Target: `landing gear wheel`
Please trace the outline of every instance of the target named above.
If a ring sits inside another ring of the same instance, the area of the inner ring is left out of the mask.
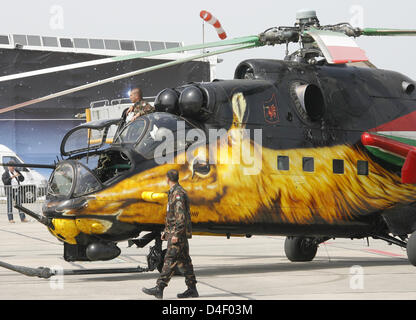
[[[410,235],[410,236],[407,242],[407,244],[406,249],[409,262],[413,265],[416,266],[416,231]]]
[[[159,272],[160,273],[161,273],[163,268],[165,255],[166,255],[167,249],[164,249],[161,254],[161,258],[162,258],[161,262],[158,264],[157,269]],[[182,275],[182,273],[180,272],[178,267],[175,267],[175,270],[174,275]]]
[[[301,262],[312,261],[316,255],[318,246],[313,240],[313,238],[297,237],[287,237],[285,241],[284,247],[286,256],[290,261],[295,262]]]

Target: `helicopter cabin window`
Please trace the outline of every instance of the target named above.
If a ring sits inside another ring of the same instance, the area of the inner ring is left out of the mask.
[[[333,173],[338,174],[344,174],[344,160],[337,159],[333,159]]]
[[[277,161],[277,166],[278,170],[283,170],[288,171],[289,169],[289,157],[287,156],[278,156]]]
[[[303,157],[302,162],[303,167],[303,171],[308,172],[314,172],[314,158],[312,157]]]
[[[367,176],[369,174],[368,163],[367,161],[359,160],[357,162],[357,174],[360,175],[365,175]]]

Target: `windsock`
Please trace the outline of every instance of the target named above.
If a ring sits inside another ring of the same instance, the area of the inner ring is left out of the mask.
[[[218,19],[211,14],[210,12],[203,10],[200,13],[200,17],[205,21],[212,25],[213,25],[217,32],[219,37],[223,40],[227,37],[226,33],[222,27]]]

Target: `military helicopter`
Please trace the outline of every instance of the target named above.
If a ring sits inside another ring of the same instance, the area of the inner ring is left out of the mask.
[[[233,47],[195,55],[189,59],[267,45],[298,43],[299,49],[280,60],[251,59],[241,62],[236,68],[233,80],[216,80],[205,83],[193,83],[161,91],[155,99],[156,112],[145,115],[132,122],[123,118],[87,122],[69,131],[63,139],[61,147],[62,160],[47,167],[54,169],[49,179],[49,191],[41,215],[19,206],[23,211],[45,225],[64,245],[64,258],[68,261],[94,261],[115,259],[121,251],[116,243],[127,240],[141,248],[155,241],[147,257],[148,268],[94,270],[90,272],[139,272],[160,269],[164,254],[160,237],[163,228],[168,187],[165,178],[168,170],[177,169],[180,173],[180,183],[189,193],[194,234],[210,235],[286,235],[285,254],[290,261],[312,261],[320,244],[330,238],[376,238],[407,249],[409,261],[416,266],[416,137],[414,129],[416,118],[416,98],[414,81],[399,73],[375,68],[351,37],[374,36],[416,35],[416,30],[355,28],[347,23],[321,26],[314,10],[298,11],[294,26],[269,28],[262,34],[179,48],[183,51],[222,46]],[[47,278],[55,274],[48,268],[27,268],[2,262],[1,266],[29,275]],[[114,77],[0,110],[5,112],[116,79]],[[131,72],[126,77],[187,60],[181,60]],[[115,59],[107,58],[87,63],[112,63]],[[106,143],[109,131],[116,132],[110,145]],[[144,55],[136,54],[116,59],[133,59]],[[200,136],[213,136],[209,143]],[[83,65],[69,65],[61,68],[75,68]],[[58,71],[43,69],[42,73]],[[17,77],[32,76],[18,73]]]

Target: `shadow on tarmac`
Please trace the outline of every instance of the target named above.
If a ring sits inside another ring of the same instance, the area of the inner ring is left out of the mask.
[[[349,268],[358,265],[364,268],[369,267],[398,266],[406,265],[411,266],[407,259],[399,258],[394,259],[390,258],[377,257],[371,258],[353,258],[347,259],[344,257],[331,257],[331,261],[326,260],[315,260],[311,262],[293,262],[287,261],[287,263],[263,263],[244,265],[211,265],[206,267],[202,266],[195,266],[195,273],[196,277],[204,277],[230,275],[239,275],[261,273],[292,272],[301,271],[313,271],[320,270]],[[134,280],[157,279],[159,274],[157,271],[150,273],[107,276],[103,277],[89,277],[79,276],[79,280],[92,281],[90,282],[101,281],[125,281]]]

